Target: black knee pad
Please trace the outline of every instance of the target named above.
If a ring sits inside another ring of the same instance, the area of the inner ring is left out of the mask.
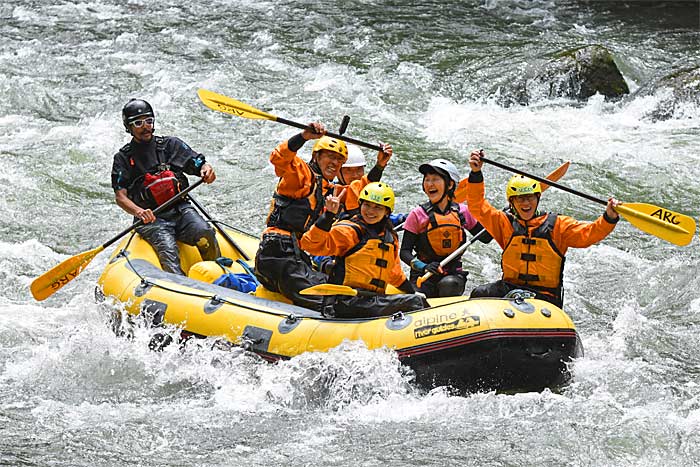
[[[437,285],[438,289],[438,293],[440,297],[453,296],[459,296],[463,294],[465,289],[465,279],[460,276],[454,275],[448,275],[440,280]]]
[[[198,249],[203,260],[207,261],[207,260],[211,261],[217,259],[220,255],[220,250],[216,238],[215,234],[213,230],[207,230],[202,232],[202,235],[196,243]]]

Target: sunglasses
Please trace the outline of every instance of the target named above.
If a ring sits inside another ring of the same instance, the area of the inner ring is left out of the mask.
[[[153,125],[155,120],[153,117],[148,117],[150,118],[136,120],[130,123],[132,125],[137,128],[141,128],[144,124]]]

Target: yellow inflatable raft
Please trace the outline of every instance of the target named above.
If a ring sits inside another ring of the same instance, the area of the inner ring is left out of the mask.
[[[184,332],[198,336],[219,336],[233,344],[241,346],[272,362],[293,357],[308,351],[327,351],[347,339],[364,341],[369,350],[386,346],[396,351],[400,360],[415,371],[417,385],[427,388],[448,385],[461,391],[537,391],[562,385],[570,378],[566,363],[583,352],[573,322],[562,310],[546,302],[530,299],[469,299],[465,296],[430,299],[431,308],[414,312],[398,313],[390,317],[345,320],[326,318],[319,313],[290,304],[284,297],[259,287],[254,294],[241,292],[202,281],[161,271],[154,249],[134,233],[125,239],[115,251],[99,280],[96,295],[102,301],[106,295],[123,301],[130,314],[147,316],[155,326],[165,323],[180,326]],[[241,258],[240,250],[253,259],[258,243],[257,238],[238,231],[227,230],[237,248],[219,236],[222,254],[235,260]],[[196,248],[180,244],[183,271],[206,280],[206,270]],[[244,271],[234,262],[234,273]]]

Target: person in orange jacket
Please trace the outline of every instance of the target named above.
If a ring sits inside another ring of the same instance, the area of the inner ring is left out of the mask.
[[[363,152],[358,145],[351,144],[347,144],[348,152],[348,160],[342,165],[338,174],[337,181],[342,185],[347,185],[349,189],[347,190],[338,215],[338,219],[348,219],[359,213],[359,198],[360,192],[364,186],[371,182],[380,182],[385,167],[388,161],[386,153],[379,152],[377,156],[377,162],[367,175],[365,173],[366,159]],[[335,262],[333,256],[316,255],[311,257],[314,267],[319,271],[329,274]]]
[[[323,210],[325,197],[333,192],[338,185],[332,183],[348,156],[346,144],[340,140],[324,136],[326,131],[322,124],[315,122],[309,124],[307,129],[278,145],[271,153],[270,160],[279,179],[271,204],[270,210],[255,261],[255,274],[262,285],[269,290],[281,293],[295,304],[317,311],[324,311],[324,297],[299,295],[300,290],[326,282],[326,275],[312,269],[309,256],[299,247],[298,240],[302,235],[317,219]],[[307,163],[296,154],[307,140],[317,140],[313,146],[311,162]],[[391,145],[383,145],[384,167],[393,154]]]
[[[422,309],[429,306],[424,296],[414,294],[414,289],[401,269],[398,236],[388,218],[394,207],[394,193],[387,184],[374,182],[364,186],[359,196],[360,214],[333,224],[340,209],[340,196],[329,195],[326,199],[326,211],[302,237],[299,245],[311,254],[336,256],[336,263],[329,278],[330,283],[345,285],[357,289],[359,293],[355,296],[337,296],[333,308],[333,316],[344,318],[361,318],[391,315],[396,312]],[[388,284],[394,285],[406,294],[385,295]]]
[[[502,297],[517,289],[534,292],[536,298],[548,301],[561,308],[563,304],[563,276],[565,257],[568,248],[586,248],[602,240],[612,232],[620,217],[614,209],[620,202],[610,197],[604,214],[591,223],[578,221],[568,216],[540,212],[538,208],[542,190],[539,182],[520,175],[512,176],[506,187],[506,195],[510,208],[509,212],[494,208],[484,197],[484,185],[482,169],[481,151],[473,151],[470,155],[469,164],[471,168],[467,190],[467,204],[471,212],[503,249],[502,260],[503,275],[501,280],[476,287],[470,297]]]

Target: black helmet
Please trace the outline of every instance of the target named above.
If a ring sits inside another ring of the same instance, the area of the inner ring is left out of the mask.
[[[150,104],[144,100],[140,99],[135,99],[131,98],[125,105],[122,110],[122,117],[124,126],[127,132],[131,131],[129,127],[131,123],[141,117],[155,117],[153,110]]]

